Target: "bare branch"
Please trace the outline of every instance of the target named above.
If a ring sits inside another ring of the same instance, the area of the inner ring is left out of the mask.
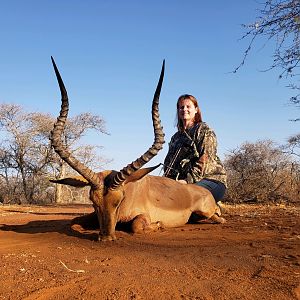
[[[273,54],[273,61],[270,66],[263,71],[268,71],[276,68],[281,69],[280,78],[298,79],[299,74],[300,52],[300,0],[266,0],[264,3],[263,8],[259,10],[259,14],[256,21],[248,25],[241,25],[248,30],[240,39],[250,39],[248,46],[244,53],[241,63],[234,69],[233,73],[236,73],[245,63],[257,39],[261,37],[267,40],[268,43],[271,40],[275,42],[275,48]],[[290,99],[292,104],[299,104],[299,94]],[[297,82],[295,86],[299,87]]]

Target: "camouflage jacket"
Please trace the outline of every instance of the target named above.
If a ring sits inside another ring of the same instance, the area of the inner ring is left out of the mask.
[[[165,176],[175,179],[183,179],[190,183],[194,183],[199,181],[204,178],[220,181],[227,186],[225,169],[217,154],[217,140],[214,131],[204,122],[202,122],[183,132],[178,131],[173,135],[169,144],[169,150],[164,162],[164,166]]]

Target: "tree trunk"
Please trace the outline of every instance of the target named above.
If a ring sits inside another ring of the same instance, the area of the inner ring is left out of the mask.
[[[63,185],[59,184],[56,184],[55,199],[56,203],[59,204],[64,203],[63,194]],[[66,166],[64,162],[62,162],[60,171],[59,176],[59,178],[64,178],[66,173]]]

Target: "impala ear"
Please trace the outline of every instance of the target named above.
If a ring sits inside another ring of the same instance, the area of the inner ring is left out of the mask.
[[[124,184],[128,183],[129,182],[133,182],[138,180],[142,178],[146,175],[154,170],[160,166],[162,164],[158,164],[158,165],[152,167],[144,168],[138,170],[132,174],[125,180]]]
[[[59,179],[51,179],[48,181],[55,183],[72,186],[75,187],[83,187],[91,185],[89,183],[84,177],[80,176],[75,176],[77,177],[71,177]]]

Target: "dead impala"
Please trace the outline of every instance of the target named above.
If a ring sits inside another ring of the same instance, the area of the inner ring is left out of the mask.
[[[162,147],[164,140],[164,135],[161,124],[158,110],[160,93],[164,75],[164,61],[152,104],[152,117],[155,137],[153,145],[139,158],[119,171],[105,171],[96,173],[76,159],[64,145],[62,141],[62,134],[67,118],[69,107],[67,92],[59,72],[54,61],[51,57],[61,93],[61,109],[50,138],[52,146],[59,156],[71,167],[82,176],[52,180],[52,182],[70,185],[77,187],[90,186],[90,197],[97,215],[100,227],[99,240],[116,240],[115,229],[117,222],[132,222],[132,232],[139,233],[154,230],[164,227],[172,227],[181,226],[187,223],[192,213],[209,218],[219,223],[224,223],[224,219],[220,217],[220,210],[213,197],[208,190],[193,184],[184,185],[165,177],[146,175],[157,167],[140,168],[155,156]]]

